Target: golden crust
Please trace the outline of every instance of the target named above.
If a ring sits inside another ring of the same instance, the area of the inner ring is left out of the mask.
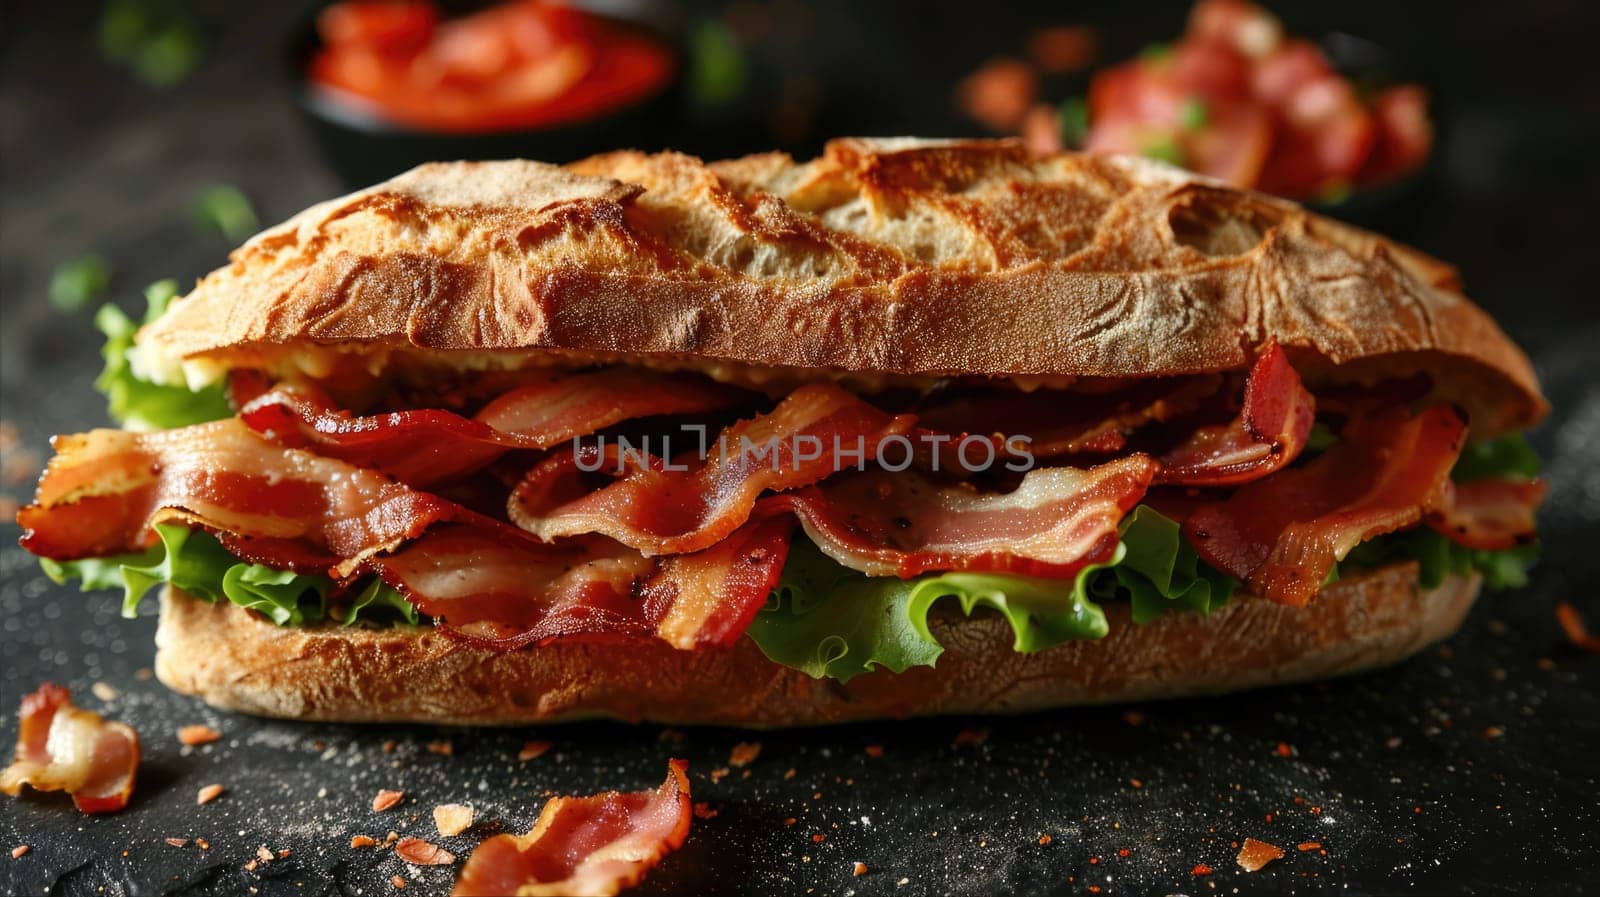
[[[532,650],[502,654],[465,646],[432,630],[281,629],[227,603],[209,605],[170,590],[163,594],[156,673],[165,684],[225,709],[276,717],[346,721],[407,721],[460,724],[511,724],[608,717],[637,721],[774,727],[917,715],[1020,712],[1053,707],[1211,694],[1354,673],[1398,661],[1455,632],[1477,595],[1479,578],[1452,577],[1435,590],[1418,589],[1415,564],[1404,562],[1339,581],[1306,608],[1292,608],[1247,595],[1211,615],[1169,614],[1146,626],[1134,626],[1121,605],[1108,608],[1112,634],[1097,642],[1072,642],[1029,656],[1012,651],[1010,628],[996,615],[933,617],[933,629],[947,649],[936,667],[868,674],[844,683],[816,679],[769,661],[748,638],[726,651],[678,651],[658,642],[639,647],[563,643]]]
[[[247,365],[287,346],[330,345],[364,351],[398,349],[434,355],[495,350],[713,359],[758,366],[909,375],[1156,376],[1243,367],[1256,347],[1276,339],[1312,370],[1363,361],[1377,374],[1407,367],[1434,371],[1447,396],[1467,406],[1479,435],[1527,426],[1546,410],[1529,363],[1487,315],[1460,294],[1454,269],[1415,251],[1264,195],[1243,192],[1145,160],[1068,155],[1030,160],[1016,141],[842,140],[808,163],[770,154],[710,164],[680,154],[613,153],[561,167],[526,161],[437,163],[312,209],[250,241],[139,338],[151,369],[171,371],[184,360]]]

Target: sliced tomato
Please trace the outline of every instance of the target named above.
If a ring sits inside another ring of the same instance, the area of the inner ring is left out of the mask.
[[[1376,128],[1373,116],[1362,104],[1347,81],[1337,75],[1329,74],[1300,86],[1288,98],[1280,113],[1282,128],[1281,137],[1261,178],[1262,189],[1282,195],[1296,197],[1315,196],[1337,186],[1350,184],[1371,155],[1376,138]]]
[[[1295,39],[1284,43],[1272,53],[1258,61],[1252,77],[1253,92],[1258,99],[1275,106],[1281,106],[1303,85],[1333,74],[1334,70],[1320,49],[1309,40]]]
[[[1384,90],[1373,99],[1372,109],[1376,124],[1376,140],[1373,153],[1359,174],[1359,180],[1368,183],[1393,179],[1421,165],[1431,151],[1434,134],[1428,114],[1428,99],[1426,91],[1418,85],[1403,85]]]
[[[317,19],[317,31],[323,42],[331,46],[360,46],[384,53],[413,53],[427,43],[439,20],[438,12],[430,2],[386,2],[370,0],[334,4],[322,10]]]
[[[1282,44],[1283,28],[1278,19],[1262,8],[1244,0],[1202,0],[1191,10],[1186,37],[1225,44],[1250,58],[1261,58],[1270,54]]]
[[[1173,48],[1167,72],[1174,85],[1191,94],[1198,94],[1207,98],[1241,98],[1248,95],[1251,81],[1251,67],[1249,58],[1229,44],[1214,40],[1187,39]]]
[[[1260,177],[1272,147],[1273,131],[1270,115],[1260,108],[1247,102],[1212,101],[1207,111],[1206,124],[1201,128],[1184,135],[1180,142],[1185,151],[1191,169],[1239,186],[1253,187]]]

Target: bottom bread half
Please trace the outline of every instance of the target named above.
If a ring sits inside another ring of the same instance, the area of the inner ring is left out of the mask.
[[[1437,589],[1420,590],[1414,562],[1368,571],[1334,583],[1305,609],[1243,595],[1213,614],[1172,613],[1142,627],[1131,622],[1126,605],[1107,606],[1111,634],[1096,642],[1070,642],[1032,655],[1014,652],[1009,627],[994,613],[934,615],[931,628],[946,649],[934,668],[918,667],[897,675],[880,670],[842,684],[774,664],[747,638],[727,650],[680,651],[660,642],[624,645],[568,642],[512,652],[496,652],[464,644],[430,628],[279,628],[234,605],[205,603],[170,589],[163,595],[156,670],[161,682],[222,708],[272,717],[359,722],[400,721],[493,725],[608,717],[636,721],[776,727],[934,714],[1009,713],[1053,707],[1211,694],[1354,673],[1399,661],[1456,631],[1478,593],[1478,577],[1449,577]]]

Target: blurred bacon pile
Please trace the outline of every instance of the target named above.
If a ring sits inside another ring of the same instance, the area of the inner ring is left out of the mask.
[[[1040,54],[1032,51],[1034,66],[1015,60],[994,60],[962,84],[957,98],[970,116],[995,131],[1020,133],[1034,153],[1045,154],[1078,144],[1087,151],[1149,155],[1237,185],[1300,199],[1328,199],[1400,176],[1419,166],[1430,152],[1433,138],[1424,89],[1410,84],[1385,87],[1365,97],[1333,66],[1314,42],[1286,36],[1282,24],[1270,13],[1244,0],[1202,0],[1191,12],[1186,33],[1171,45],[1154,47],[1134,59],[1097,71],[1091,79],[1086,108],[1071,101],[1059,108],[1036,103]],[[1056,29],[1043,34],[1068,34],[1072,29]],[[1078,45],[1093,49],[1087,38]]]

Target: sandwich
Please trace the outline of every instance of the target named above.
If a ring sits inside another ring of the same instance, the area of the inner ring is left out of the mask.
[[[435,163],[309,210],[251,239],[186,295],[158,284],[142,324],[108,308],[105,390],[123,427],[59,437],[33,502],[18,513],[23,543],[57,580],[124,590],[126,614],[160,592],[157,674],[169,687],[243,713],[326,720],[505,724],[595,717],[768,727],[926,714],[987,713],[1216,693],[1341,675],[1394,663],[1455,632],[1483,586],[1518,586],[1537,551],[1538,461],[1520,435],[1548,410],[1528,360],[1486,314],[1464,297],[1452,267],[1373,234],[1149,160],[1069,154],[1032,159],[1017,142],[838,139],[808,163],[773,153],[708,164],[684,154],[617,152],[558,167],[529,161]]]

